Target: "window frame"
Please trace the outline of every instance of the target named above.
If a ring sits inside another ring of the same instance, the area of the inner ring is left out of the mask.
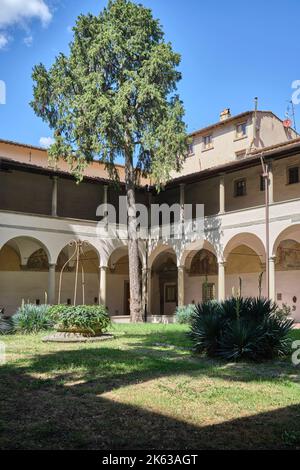
[[[209,150],[213,148],[213,134],[206,134],[208,135],[204,135],[202,139],[203,143],[203,149],[204,151]],[[207,139],[210,138],[210,142],[208,146],[208,144],[206,144],[206,139]]]
[[[188,145],[188,157],[190,157],[194,155],[195,155],[194,144],[194,140],[189,144]]]
[[[239,178],[235,180],[234,181],[234,197],[242,197],[247,195],[247,178],[245,177],[241,178]],[[244,182],[245,183],[244,187],[245,189],[243,194],[238,194],[237,187],[237,186],[240,182]]]
[[[235,140],[237,140],[241,139],[246,138],[248,134],[247,133],[247,121],[242,121],[244,122],[240,122],[235,125]],[[243,134],[239,134],[238,132],[238,128],[241,126],[244,126],[244,132]]]
[[[266,179],[262,176],[264,175],[260,175],[260,192],[265,192],[266,183]]]
[[[164,302],[167,303],[177,303],[177,287],[176,283],[166,283],[164,287],[165,291],[164,294]],[[171,290],[174,289],[174,296],[169,296],[169,290]]]
[[[289,185],[298,184],[300,181],[299,166],[297,165],[292,165],[287,168],[287,184]],[[290,172],[293,170],[297,170],[297,181],[291,181],[290,174]]]

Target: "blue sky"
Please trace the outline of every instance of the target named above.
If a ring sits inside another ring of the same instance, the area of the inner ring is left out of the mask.
[[[154,16],[160,19],[168,40],[172,42],[174,49],[182,55],[181,71],[184,76],[178,88],[186,110],[185,120],[190,131],[217,121],[219,113],[224,107],[230,107],[233,115],[252,108],[255,95],[259,97],[259,108],[271,110],[283,118],[292,93],[291,82],[300,78],[300,0],[274,0],[245,2],[234,0],[208,2],[197,0],[141,0],[145,6],[152,8]],[[29,105],[32,95],[31,71],[34,64],[41,62],[49,66],[60,51],[68,52],[68,44],[72,38],[71,27],[80,13],[98,13],[107,2],[102,0],[13,0],[0,0],[0,80],[5,81],[7,89],[7,103],[0,106],[0,138],[38,145],[42,137],[51,137],[51,132],[43,122],[35,116]],[[295,108],[297,126],[300,131],[300,104]]]

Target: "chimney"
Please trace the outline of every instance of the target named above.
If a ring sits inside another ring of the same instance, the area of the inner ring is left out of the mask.
[[[223,110],[220,114],[220,121],[223,121],[231,117],[230,108],[227,108]]]

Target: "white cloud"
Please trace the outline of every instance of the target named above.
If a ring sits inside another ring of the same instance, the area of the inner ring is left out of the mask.
[[[44,0],[0,0],[0,27],[3,28],[29,20],[35,18],[39,19],[42,23],[44,25],[48,24],[52,17],[52,15],[47,4],[46,4]]]
[[[15,26],[21,26],[27,31],[27,35],[23,41],[27,46],[31,45],[33,39],[28,26],[29,20],[38,19],[44,27],[52,20],[52,14],[45,0],[0,0],[0,50],[6,46],[10,38],[7,33],[8,28]]]
[[[41,137],[39,140],[40,146],[44,148],[48,148],[54,143],[54,139],[51,137]]]
[[[0,33],[0,50],[4,48],[8,43],[8,36],[6,34],[2,33]]]
[[[26,46],[29,47],[32,45],[33,41],[33,36],[31,35],[27,35],[29,36],[24,37],[23,41]]]

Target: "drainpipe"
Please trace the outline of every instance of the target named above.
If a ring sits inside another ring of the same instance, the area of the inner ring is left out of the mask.
[[[262,175],[264,179],[265,199],[265,228],[266,250],[266,296],[268,299],[270,294],[269,277],[269,241],[270,237],[269,216],[269,170],[268,165],[264,161],[263,154],[260,156],[263,174]]]

